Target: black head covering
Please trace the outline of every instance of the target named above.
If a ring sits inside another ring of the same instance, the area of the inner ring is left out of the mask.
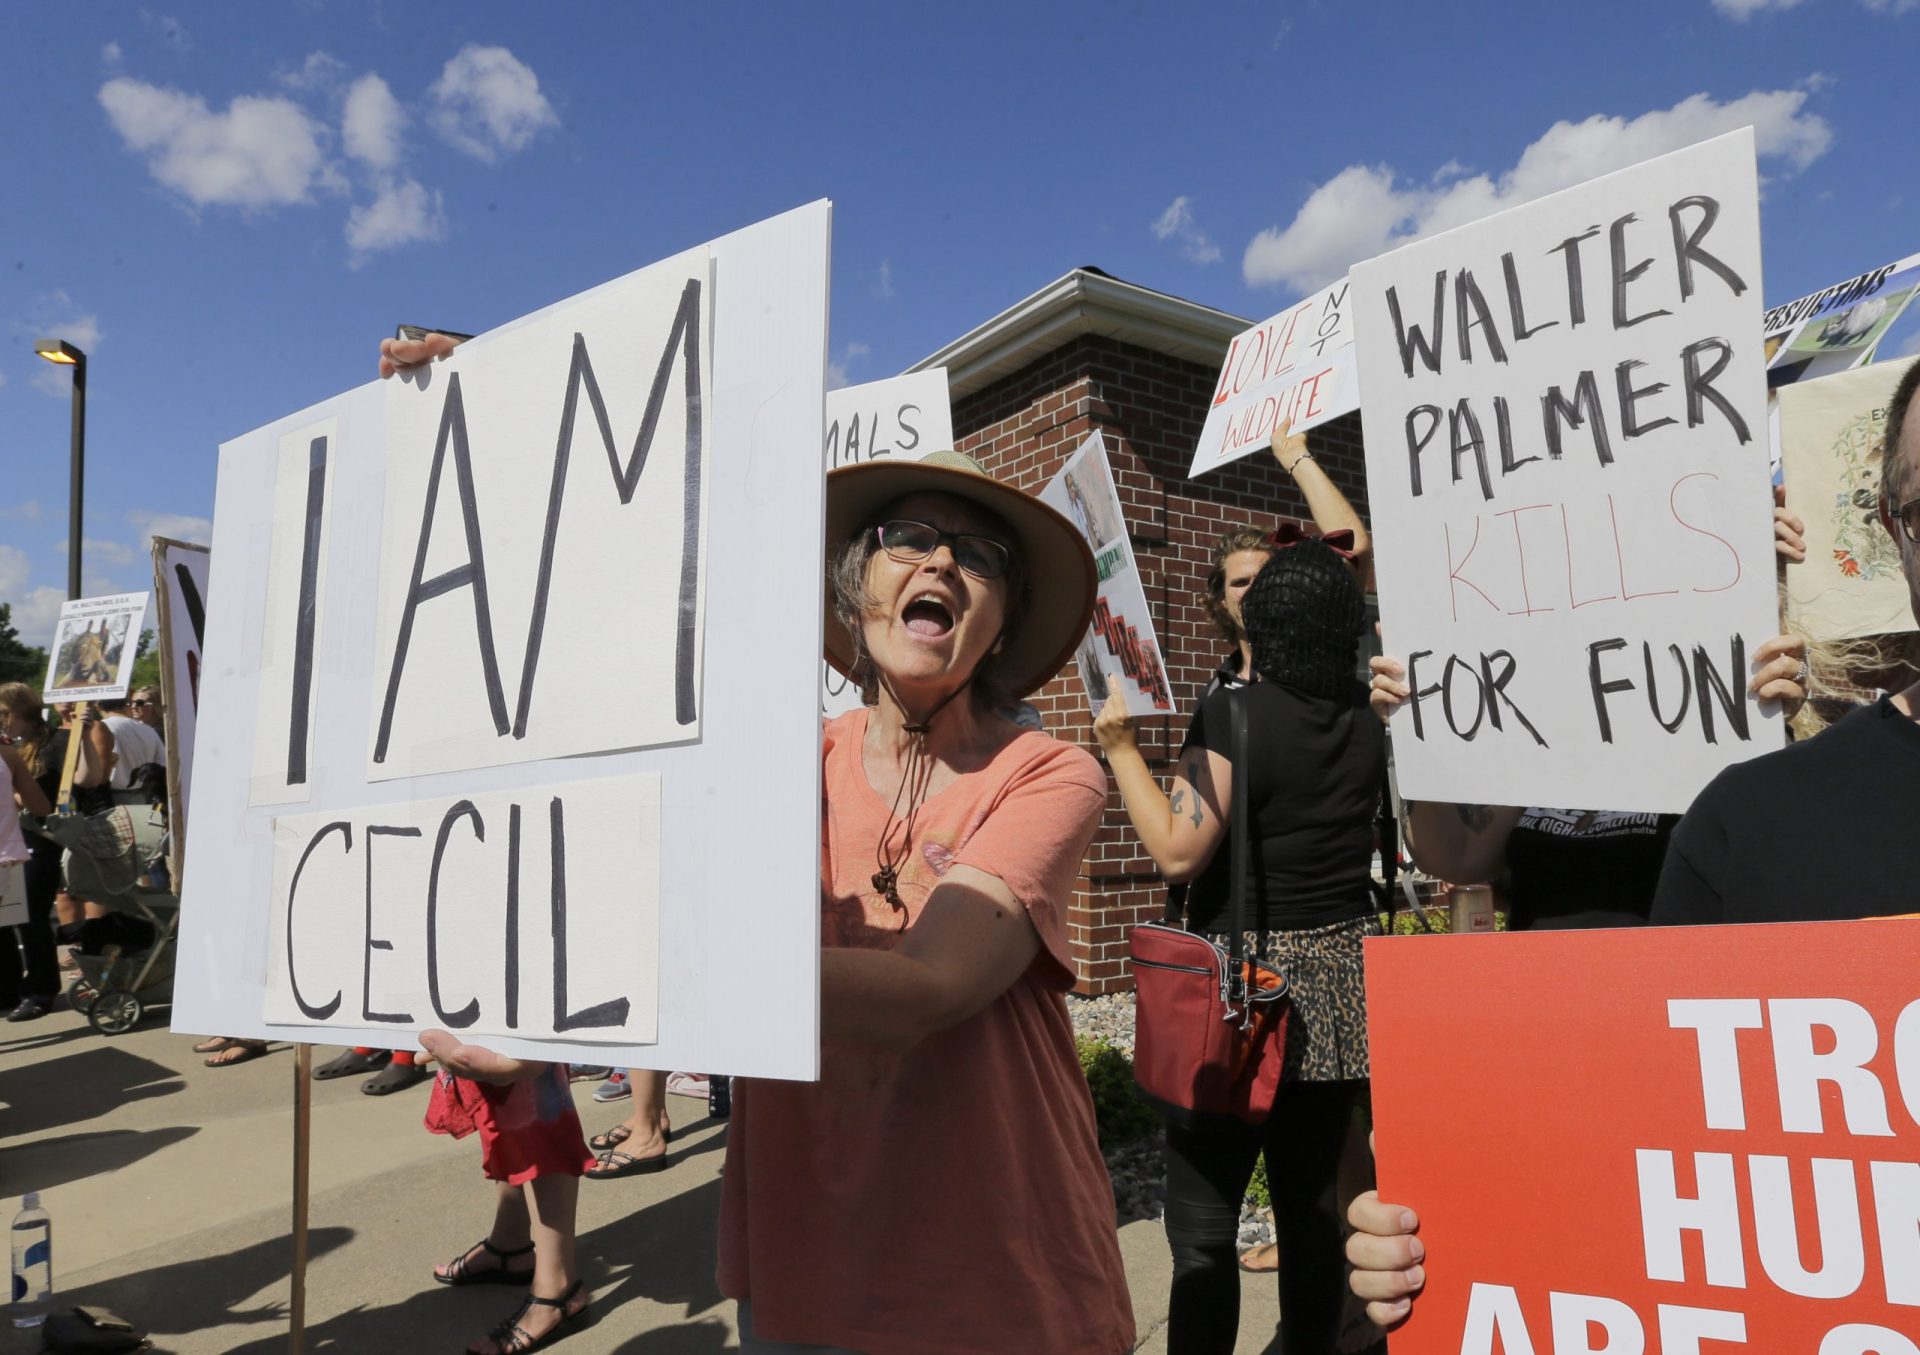
[[[1241,605],[1244,627],[1252,649],[1254,667],[1261,678],[1316,696],[1334,697],[1349,693],[1355,685],[1356,641],[1364,621],[1365,603],[1352,567],[1321,541],[1308,539],[1275,551],[1244,594]]]

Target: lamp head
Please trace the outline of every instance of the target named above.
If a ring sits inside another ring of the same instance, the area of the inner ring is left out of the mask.
[[[85,355],[80,349],[62,339],[40,339],[35,341],[35,351],[38,355],[55,364],[73,366],[84,361]]]

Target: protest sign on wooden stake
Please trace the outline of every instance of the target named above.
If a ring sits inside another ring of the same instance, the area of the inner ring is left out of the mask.
[[[174,891],[180,890],[184,872],[184,850],[192,784],[209,560],[208,547],[155,537],[152,544],[158,614],[158,644],[164,660],[161,668],[164,734],[167,747],[170,871]]]
[[[406,380],[367,384],[222,447],[208,605],[201,722],[173,1026],[183,1032],[399,1046],[438,1024],[520,1057],[804,1078],[817,1075],[820,451],[831,206],[822,201],[737,232],[477,337]]]
[[[1405,661],[1413,696],[1393,719],[1401,791],[1411,799],[1679,812],[1720,768],[1781,745],[1782,722],[1746,694],[1755,649],[1777,630],[1761,347],[1758,209],[1752,133],[1749,128],[1533,202],[1358,265],[1351,273],[1384,651]]]
[[[48,705],[122,699],[127,695],[149,594],[141,592],[67,600],[62,606],[49,650],[49,670],[43,693]]]
[[[1379,1196],[1418,1212],[1428,1278],[1408,1322],[1390,1338],[1393,1355],[1579,1355],[1607,1352],[1726,1355],[1738,1350],[1836,1355],[1915,1355],[1920,1302],[1920,1009],[1920,923],[1885,921],[1370,939],[1365,946]],[[1435,1041],[1435,1013],[1471,1038]]]

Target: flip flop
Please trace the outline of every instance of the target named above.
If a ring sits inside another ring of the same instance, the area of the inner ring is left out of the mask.
[[[1276,1243],[1267,1242],[1258,1244],[1240,1253],[1238,1260],[1239,1267],[1242,1271],[1250,1273],[1273,1273],[1279,1270],[1279,1257]]]
[[[631,1137],[633,1132],[628,1125],[621,1123],[602,1133],[594,1136],[588,1141],[589,1148],[597,1153],[610,1151],[617,1148]]]
[[[265,1043],[240,1040],[234,1040],[213,1056],[203,1059],[204,1066],[211,1068],[222,1068],[236,1065],[264,1055],[269,1051]]]
[[[601,1154],[595,1163],[587,1168],[583,1174],[585,1178],[595,1180],[609,1180],[657,1172],[669,1165],[667,1152],[649,1158],[637,1158],[615,1149]]]
[[[312,1076],[314,1080],[328,1080],[341,1077],[372,1073],[387,1066],[392,1056],[391,1051],[378,1050],[364,1056],[350,1049],[333,1059],[313,1069]]]
[[[432,1074],[415,1064],[392,1063],[362,1084],[361,1091],[367,1095],[382,1096],[413,1086],[430,1078]]]
[[[230,1038],[222,1036],[209,1038],[192,1045],[192,1052],[203,1055],[216,1053],[227,1047],[232,1042]]]

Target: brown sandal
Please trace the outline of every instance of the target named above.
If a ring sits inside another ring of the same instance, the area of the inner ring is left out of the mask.
[[[617,1148],[631,1137],[633,1132],[632,1128],[623,1122],[602,1133],[594,1136],[588,1142],[589,1149],[597,1153],[603,1153]]]

